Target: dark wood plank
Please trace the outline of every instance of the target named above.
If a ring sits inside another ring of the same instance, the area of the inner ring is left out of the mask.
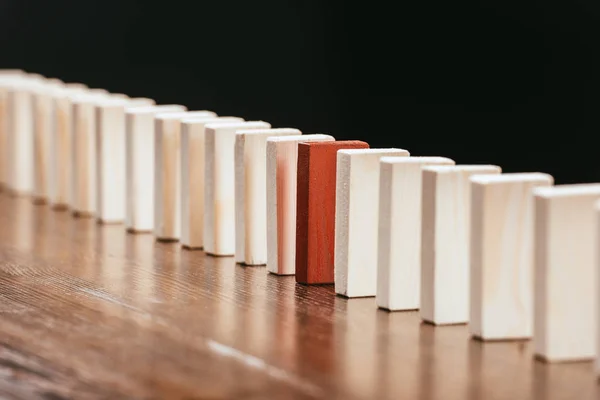
[[[235,265],[233,257],[214,258],[197,251],[181,250],[177,244],[156,243],[151,235],[128,235],[121,225],[99,225],[90,219],[74,219],[69,213],[49,210],[47,206],[33,205],[28,198],[12,198],[2,193],[0,203],[0,397],[20,399],[155,398],[184,399],[405,399],[597,399],[599,394],[592,363],[548,365],[533,360],[531,343],[481,343],[470,339],[465,326],[435,327],[421,323],[416,312],[390,313],[377,309],[374,299],[345,299],[334,295],[332,286],[307,286],[294,284],[295,278],[269,275],[264,267],[246,267]]]

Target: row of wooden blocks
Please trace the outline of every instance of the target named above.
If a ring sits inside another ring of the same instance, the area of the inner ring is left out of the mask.
[[[210,110],[190,111],[183,105],[157,105],[152,99],[135,98],[18,71],[4,71],[0,76],[0,183],[11,192],[33,195],[35,200],[107,223],[124,223],[130,232],[152,232],[159,241],[177,241],[187,249],[201,249],[213,256],[232,256],[243,265],[265,265],[272,274],[291,275],[301,284],[334,284],[336,294],[350,298],[375,296],[378,307],[391,311],[419,310],[423,320],[438,325],[467,323],[473,336],[484,340],[534,339],[535,355],[549,362],[596,359],[599,345],[598,291],[600,184],[554,185],[553,177],[544,173],[504,173],[499,165],[457,165],[453,159],[439,156],[416,156],[400,148],[372,148],[364,141],[339,141],[327,134],[306,134],[294,128],[274,128],[267,122],[220,116]]]

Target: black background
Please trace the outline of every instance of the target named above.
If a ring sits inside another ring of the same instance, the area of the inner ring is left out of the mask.
[[[554,175],[557,184],[600,181],[598,136],[600,132],[599,98],[600,4],[597,0],[547,0],[417,1],[357,2],[297,0],[241,1],[98,1],[0,0],[0,68],[12,67],[133,96],[153,97],[159,103],[179,103],[194,109],[210,109],[222,115],[266,120],[274,127],[295,127],[306,133],[328,133],[339,139],[362,139],[374,147],[403,147],[415,155],[448,156],[460,164],[485,163],[501,165],[505,172],[546,172]]]

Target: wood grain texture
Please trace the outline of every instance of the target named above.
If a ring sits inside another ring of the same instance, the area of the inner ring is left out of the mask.
[[[335,223],[335,251],[334,255],[335,289],[336,293],[350,298],[375,296],[377,289],[378,227],[379,219],[379,188],[380,158],[385,157],[409,157],[410,153],[403,149],[358,149],[338,150],[337,159]]]
[[[242,130],[236,132],[234,161],[235,165],[235,199],[236,227],[235,231],[236,239],[236,247],[235,256],[236,262],[247,265],[266,265],[267,261],[267,202],[266,141],[270,137],[301,135],[301,130],[290,128]]]
[[[154,173],[155,115],[164,112],[179,112],[186,111],[188,107],[172,104],[174,105],[160,105],[129,107],[125,109],[125,133],[126,163],[125,167],[126,183],[126,197],[125,224],[128,230],[133,233],[148,232],[153,232],[154,226]]]
[[[62,81],[54,79],[47,79],[32,91],[33,146],[33,201],[37,203],[44,203],[48,201],[49,197],[49,174],[51,151],[50,141],[52,133],[54,112],[53,107],[53,94],[65,85]]]
[[[72,151],[71,186],[72,193],[71,200],[71,210],[76,216],[85,217],[95,216],[97,210],[96,205],[97,196],[96,191],[97,187],[96,158],[96,130],[95,111],[97,101],[109,98],[109,91],[95,89],[80,94],[76,94],[71,97],[72,107],[73,131],[71,147]]]
[[[296,265],[295,272],[296,282],[304,284],[334,284],[335,225],[337,154],[338,150],[347,149],[364,149],[369,147],[368,143],[361,141],[352,141],[319,142],[299,142],[298,147],[297,182],[296,241]]]
[[[267,138],[267,164],[266,168],[267,186],[267,270],[272,273],[280,275],[295,275],[296,226],[297,172],[298,142],[325,141],[335,141],[332,135],[317,134],[301,135]]]
[[[154,174],[154,234],[157,240],[168,241],[179,241],[181,232],[181,201],[179,197],[182,193],[180,188],[181,182],[181,120],[192,116],[199,117],[213,117],[217,115],[213,112],[205,110],[191,111],[163,113],[155,115]]]
[[[376,299],[378,307],[391,311],[403,311],[420,309],[421,247],[422,168],[431,165],[454,165],[454,161],[446,157],[426,156],[424,157],[384,157],[380,159],[379,207],[377,273],[377,284]]]
[[[574,184],[535,188],[533,192],[534,198],[534,256],[535,262],[534,279],[534,350],[537,357],[550,362],[593,360],[597,357],[597,328],[598,296],[596,254],[598,243],[595,203],[600,199],[600,184]]]
[[[496,175],[476,175],[471,178],[471,205],[470,318],[468,326],[473,336],[482,340],[503,340],[530,339],[533,333],[533,322],[534,224],[534,202],[532,190],[536,187],[553,185],[553,177],[542,173],[511,173]]]
[[[125,196],[126,186],[125,176],[126,172],[125,129],[125,109],[132,106],[153,105],[155,100],[144,98],[121,98],[116,94],[112,94],[110,99],[96,102],[96,176],[96,219],[102,223],[125,223],[126,200]]]
[[[421,270],[421,290],[420,313],[423,320],[437,325],[467,323],[469,318],[470,258],[470,219],[471,207],[470,178],[477,174],[499,174],[503,171],[499,166],[489,165],[423,166],[422,191]]]
[[[204,245],[204,210],[205,168],[206,159],[205,154],[206,145],[205,126],[210,123],[219,122],[241,122],[245,119],[238,117],[197,117],[182,120],[181,166],[182,183],[181,188],[181,236],[180,241],[183,247],[192,250],[202,249]]]
[[[235,250],[235,143],[236,131],[243,129],[267,129],[272,127],[269,123],[262,121],[245,121],[241,122],[220,122],[208,124],[205,128],[206,142],[205,187],[204,247],[204,251],[215,256],[235,256]]]
[[[206,257],[202,252],[183,252],[178,244],[156,243],[152,235],[127,235],[123,225],[98,225],[91,219],[72,219],[68,214],[51,212],[48,207],[33,206],[29,200],[0,195],[0,312],[2,316],[0,350],[0,398],[42,400],[55,399],[222,399],[473,400],[595,400],[600,394],[592,362],[571,364],[546,364],[534,361],[532,342],[484,343],[470,340],[467,326],[435,327],[421,323],[418,312],[388,313],[377,310],[374,298],[346,299],[335,295],[332,286],[296,286],[293,277],[282,277],[267,273],[266,269],[241,267],[231,258]]]

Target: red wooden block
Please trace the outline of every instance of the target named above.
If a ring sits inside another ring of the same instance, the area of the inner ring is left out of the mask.
[[[336,171],[337,151],[343,149],[349,149],[370,148],[367,142],[351,140],[353,141],[314,142],[302,142],[298,144],[297,196],[296,247],[296,282],[306,284],[330,284],[334,282],[335,205],[336,201]]]

